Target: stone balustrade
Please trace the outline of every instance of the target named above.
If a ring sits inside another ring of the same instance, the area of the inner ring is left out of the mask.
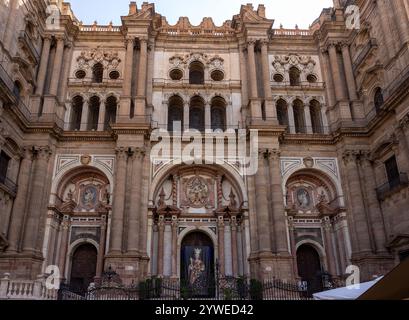
[[[43,276],[39,276],[38,280],[14,280],[10,279],[10,274],[6,273],[0,281],[0,300],[57,300],[58,290],[54,289],[47,289],[45,284],[45,280]]]

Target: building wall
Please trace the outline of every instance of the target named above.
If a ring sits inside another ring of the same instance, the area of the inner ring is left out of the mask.
[[[208,17],[196,28],[184,17],[174,27],[168,24],[165,17],[156,12],[153,4],[130,5],[129,15],[122,18],[122,27],[80,24],[68,4],[59,4],[61,12],[59,29],[47,26],[44,2],[27,0],[19,8],[0,10],[1,14],[14,19],[1,18],[0,148],[11,157],[6,182],[0,183],[1,233],[0,270],[19,278],[34,278],[50,265],[57,265],[65,278],[70,282],[73,254],[82,243],[91,243],[98,251],[96,282],[108,266],[112,266],[126,283],[154,275],[180,277],[180,252],[185,236],[196,231],[206,234],[211,240],[223,274],[259,278],[276,277],[289,280],[303,279],[299,254],[304,246],[312,246],[319,256],[321,268],[336,278],[344,279],[347,265],[358,264],[364,279],[389,271],[408,248],[407,175],[409,168],[408,89],[409,35],[406,3],[382,1],[359,3],[361,28],[347,29],[342,6],[325,9],[309,30],[273,28],[273,21],[265,17],[264,7],[241,6],[240,13],[217,28]],[[218,164],[181,166],[171,161],[150,162],[150,151],[159,145],[152,130],[168,127],[168,112],[176,95],[181,98],[185,124],[193,97],[200,97],[207,125],[211,124],[211,109],[217,96],[224,109],[226,129],[258,130],[257,174],[248,176],[242,175],[236,161],[228,160]],[[189,84],[189,69],[193,61],[204,64],[204,84]],[[384,162],[396,155],[399,177],[389,182]],[[99,63],[103,66],[101,82],[93,80],[93,67]],[[295,67],[300,73],[300,82],[292,86],[289,74]],[[176,68],[184,72],[181,80],[172,80],[169,73]],[[215,81],[210,76],[215,69],[223,73],[223,81]],[[15,30],[25,30],[29,37],[19,40]],[[199,195],[193,194],[189,182],[201,190]]]

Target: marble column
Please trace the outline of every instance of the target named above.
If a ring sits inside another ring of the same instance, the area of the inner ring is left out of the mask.
[[[334,85],[334,81],[332,75],[330,63],[329,58],[329,54],[327,50],[321,50],[320,55],[321,61],[322,59],[323,71],[324,78],[325,80],[327,97],[328,101],[328,105],[331,107],[335,105],[336,103],[335,90]]]
[[[269,214],[268,203],[266,171],[265,161],[266,152],[260,150],[259,153],[258,166],[258,170],[256,175],[255,184],[256,202],[257,224],[259,244],[259,252],[266,252],[271,253],[270,223]]]
[[[332,237],[331,228],[332,230],[331,222],[329,217],[325,217],[324,220],[324,227],[323,225],[324,232],[324,236],[327,260],[329,272],[332,276],[336,276],[337,274],[335,263],[335,255],[332,243]]]
[[[238,257],[237,238],[237,222],[236,217],[233,216],[231,219],[231,241],[232,261],[232,268],[233,276],[237,278],[238,272]]]
[[[394,53],[393,52],[395,46],[392,35],[390,24],[388,12],[389,10],[388,6],[385,1],[390,1],[388,0],[376,0],[376,1],[378,8],[378,15],[377,15],[380,21],[381,27],[382,32],[384,40],[384,44],[382,47],[386,50],[387,58],[387,62],[391,59]]]
[[[268,49],[269,41],[264,39],[261,43],[261,57],[262,63],[263,79],[264,91],[265,105],[266,115],[267,119],[277,119],[277,113],[276,108],[273,102],[271,88],[270,67],[268,53]]]
[[[29,188],[31,172],[33,160],[33,153],[31,147],[24,147],[23,150],[22,161],[21,161],[18,179],[18,189],[17,194],[15,199],[11,217],[9,232],[9,246],[7,249],[8,252],[17,252],[19,248],[19,244],[26,208],[27,198],[29,194]]]
[[[304,115],[306,128],[305,132],[308,134],[312,134],[313,132],[311,116],[310,107],[308,104],[305,104],[304,107]]]
[[[60,274],[63,279],[65,279],[65,270],[67,254],[70,229],[70,217],[67,215],[65,215],[61,224],[61,242],[59,250],[59,259],[58,266],[60,270]]]
[[[372,251],[370,236],[370,232],[364,204],[359,172],[357,164],[357,157],[359,156],[359,152],[353,150],[344,152],[343,156],[349,188],[349,196],[350,208],[357,240],[356,246],[358,247],[360,253],[371,253]]]
[[[15,27],[16,27],[17,18],[18,14],[18,10],[20,6],[20,1],[18,0],[11,0],[8,2],[10,6],[10,10],[7,14],[6,19],[7,19],[5,27],[4,35],[3,40],[4,47],[8,50],[11,51],[11,49],[13,37],[16,33]],[[3,7],[5,4],[4,3],[3,1]]]
[[[113,207],[111,227],[111,234],[110,232],[111,241],[109,254],[121,254],[122,250],[122,244],[123,226],[124,218],[126,182],[127,175],[126,170],[127,165],[128,151],[124,148],[117,148],[116,153],[116,166],[117,166],[114,192]]]
[[[293,272],[296,278],[299,277],[298,271],[297,260],[296,240],[295,239],[296,235],[295,234],[295,228],[294,224],[293,217],[289,217],[289,224],[288,222],[289,233],[290,243],[291,253],[293,260]]]
[[[41,96],[44,92],[44,87],[46,76],[49,60],[51,44],[51,37],[46,35],[44,38],[39,69],[37,76],[37,81],[36,94]]]
[[[172,276],[173,278],[177,278],[178,277],[177,272],[177,256],[178,258],[177,252],[178,232],[178,218],[179,217],[175,216],[173,217],[172,218]]]
[[[288,118],[289,124],[289,130],[291,134],[295,134],[296,132],[294,116],[294,109],[292,104],[288,104],[287,109]]]
[[[23,252],[38,253],[39,249],[36,244],[37,244],[38,231],[42,220],[41,217],[44,213],[45,208],[43,208],[43,198],[45,190],[46,180],[48,168],[48,164],[51,154],[51,149],[48,146],[44,147],[40,147],[36,148],[36,158],[34,162],[34,171],[31,183],[31,192],[27,209],[27,215],[25,229],[25,234],[23,244]]]
[[[273,149],[268,151],[269,167],[269,174],[270,186],[272,197],[272,217],[273,227],[275,239],[275,249],[278,254],[288,254],[287,232],[285,211],[284,204],[284,197],[281,183],[282,183],[280,164],[280,156],[281,154],[279,150]]]
[[[190,119],[190,109],[189,102],[185,101],[184,104],[184,111],[183,115],[184,119],[183,120],[183,124],[184,128],[182,128],[182,132],[188,130],[189,130],[190,124],[189,125]]]
[[[225,266],[224,239],[225,231],[224,222],[224,218],[221,214],[218,218],[218,259],[220,267],[220,272],[223,277],[225,273]]]
[[[353,71],[352,63],[350,53],[350,48],[349,43],[345,42],[341,44],[342,48],[342,53],[344,64],[345,73],[347,84],[349,96],[350,100],[354,101],[358,100],[355,78]]]
[[[106,110],[106,102],[105,100],[101,100],[99,111],[98,126],[97,130],[99,131],[103,131],[105,130],[105,126]]]
[[[102,216],[102,220],[100,228],[100,238],[98,254],[97,258],[97,262],[96,273],[95,282],[100,283],[102,276],[104,268],[104,261],[106,242],[106,235],[107,227],[106,216]]]
[[[361,165],[363,173],[365,183],[364,185],[366,193],[366,204],[369,212],[370,222],[371,227],[373,231],[376,248],[376,253],[386,253],[387,251],[386,247],[385,247],[387,239],[386,238],[384,220],[378,199],[377,198],[376,189],[377,187],[375,179],[375,173],[370,158],[371,156],[369,152],[364,152],[361,156]]]
[[[158,264],[158,269],[157,267],[158,272],[157,272],[159,277],[162,277],[164,273],[164,242],[165,224],[164,217],[160,217],[159,219],[160,219],[158,223],[158,258],[157,256]]]
[[[132,198],[130,202],[129,218],[128,223],[128,242],[127,246],[128,250],[128,253],[136,254],[139,249],[139,241],[140,219],[141,196],[142,176],[143,162],[145,155],[145,150],[140,148],[136,148],[133,152],[132,158],[132,175],[131,179],[132,183],[131,192]]]
[[[130,37],[126,39],[126,48],[125,67],[124,71],[123,92],[123,96],[126,97],[130,97],[131,95],[132,73],[133,69],[134,47],[134,37]]]
[[[343,82],[341,77],[341,73],[338,58],[337,50],[336,45],[335,43],[331,43],[328,48],[330,59],[330,61],[331,69],[334,81],[335,89],[335,94],[337,102],[347,100],[347,98],[345,94],[345,90]]]
[[[140,116],[145,115],[146,99],[147,72],[148,54],[148,39],[140,39],[140,54],[138,71],[137,88],[137,102],[136,104],[135,115]]]
[[[247,63],[244,51],[246,47],[242,44],[240,44],[239,47],[239,53],[240,69],[240,73],[242,81],[242,85],[241,89],[242,99],[243,99],[242,104],[247,107],[249,98],[248,87],[248,80]]]
[[[53,65],[53,69],[52,71],[50,85],[49,94],[55,96],[57,95],[59,85],[59,81],[61,73],[63,58],[65,42],[63,37],[57,37],[57,44],[55,57]]]
[[[81,122],[80,127],[80,131],[87,131],[88,129],[89,108],[89,102],[88,100],[84,100],[82,108]]]
[[[256,99],[258,98],[257,79],[256,69],[255,56],[255,41],[248,41],[247,45],[248,55],[249,78],[250,80],[250,98],[252,99]]]
[[[73,50],[73,43],[70,41],[66,43],[66,47],[64,51],[63,61],[63,65],[60,80],[59,97],[59,101],[63,103],[67,98],[67,89],[68,87],[67,80],[70,76],[70,72],[71,62]]]
[[[208,130],[212,129],[211,122],[211,107],[209,102],[206,102],[205,107],[205,129]]]
[[[396,23],[399,34],[400,39],[403,45],[404,44],[408,42],[409,42],[409,24],[408,17],[406,13],[406,9],[403,0],[393,0],[389,2],[392,4],[393,8],[393,16],[396,17]]]

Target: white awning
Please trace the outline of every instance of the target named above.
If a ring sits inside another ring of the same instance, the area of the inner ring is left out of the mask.
[[[382,277],[376,279],[376,280],[359,284],[335,289],[313,294],[314,300],[355,300],[377,283]]]

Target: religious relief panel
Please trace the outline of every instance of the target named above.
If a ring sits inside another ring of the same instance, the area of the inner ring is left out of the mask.
[[[182,181],[182,207],[201,208],[210,208],[214,207],[214,188],[213,183],[211,179],[205,179],[199,176],[195,176],[190,178],[184,178]]]

